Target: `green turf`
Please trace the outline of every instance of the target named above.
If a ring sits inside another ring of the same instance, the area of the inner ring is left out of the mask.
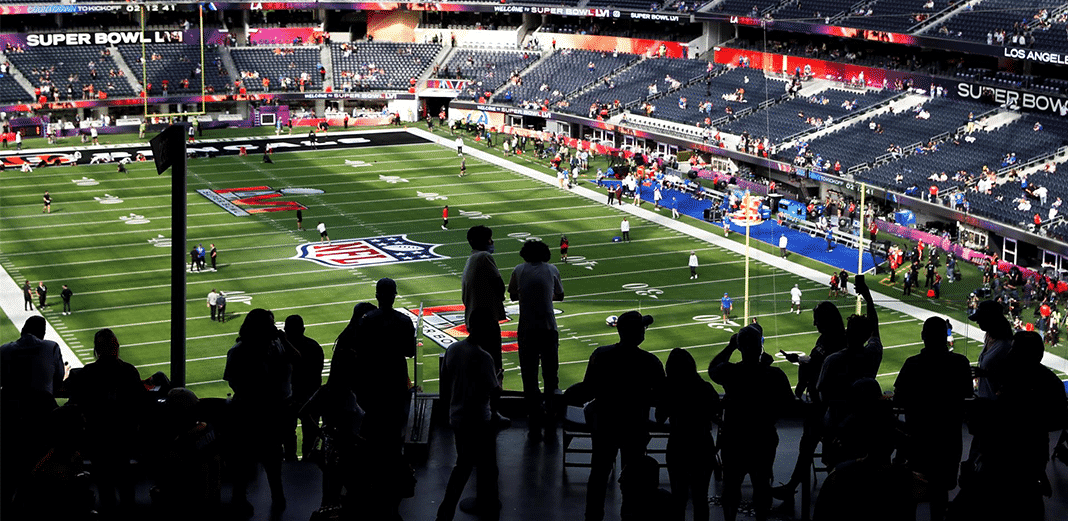
[[[218,272],[187,275],[187,381],[202,396],[223,396],[229,390],[222,377],[226,351],[232,346],[243,315],[255,306],[274,310],[278,322],[294,312],[304,316],[308,334],[329,349],[349,319],[354,302],[373,300],[374,281],[388,275],[399,282],[398,306],[411,307],[459,304],[459,276],[469,252],[464,233],[471,224],[486,224],[494,228],[497,261],[506,282],[524,238],[541,237],[554,248],[561,233],[570,237],[572,262],[559,265],[567,297],[560,305],[562,386],[581,379],[590,351],[617,339],[615,330],[605,325],[605,316],[636,308],[657,317],[643,347],[665,358],[672,347],[688,348],[703,368],[738,327],[718,328],[718,300],[725,290],[737,299],[733,322],[742,323],[743,259],[732,252],[633,217],[632,244],[612,243],[623,212],[468,157],[468,177],[459,179],[456,153],[431,144],[276,154],[274,165],[263,165],[257,157],[223,157],[189,161],[188,245],[216,243],[220,251]],[[122,355],[146,376],[158,369],[169,373],[169,248],[154,247],[153,240],[170,237],[170,179],[156,174],[151,163],[135,163],[128,174],[117,174],[113,165],[41,168],[30,176],[10,175],[0,179],[0,250],[24,278],[46,281],[53,289],[68,283],[74,292],[74,314],[65,317],[53,308],[45,312],[51,323],[65,325],[64,338],[89,347],[98,328],[112,327],[123,346]],[[810,313],[789,314],[788,290],[796,282],[803,288],[806,310],[827,297],[824,286],[755,262],[751,266],[751,314],[765,326],[767,351],[810,351],[816,337]],[[406,233],[412,240],[436,244],[446,259],[357,269],[335,269],[292,258],[298,245],[319,240],[313,225],[325,220],[332,240]],[[198,189],[263,185],[318,188],[326,193],[292,197],[310,207],[304,213],[305,232],[296,232],[293,214],[284,211],[236,218],[194,192]],[[903,360],[919,350],[919,321],[882,309],[885,354],[879,381],[889,389]],[[230,293],[230,322],[220,324],[209,320],[204,298],[213,287]],[[436,391],[438,345],[426,339],[419,359],[424,390]],[[917,305],[944,310],[962,319],[960,290],[949,284],[942,302],[914,299]],[[516,353],[505,353],[507,389],[521,388]],[[687,255],[697,249],[701,263],[699,280],[688,280]],[[46,188],[53,194],[53,214],[41,216],[40,195]],[[442,204],[452,208],[450,231],[440,230]],[[956,349],[975,360],[978,346],[958,340]],[[371,165],[355,168],[344,164],[345,159],[364,160]],[[122,199],[120,204],[101,204],[105,194]],[[77,186],[73,181],[94,178],[99,185]],[[842,298],[843,313],[848,315],[854,299]],[[815,261],[791,258],[824,271]],[[86,350],[77,352],[84,363],[92,360]],[[579,266],[578,256],[597,264]],[[503,329],[515,331],[515,316]],[[14,329],[5,316],[4,334]],[[713,226],[688,219],[693,224],[713,230]],[[776,251],[771,245],[756,245],[767,252]],[[783,365],[792,380],[797,371]],[[880,288],[893,296],[896,288]]]

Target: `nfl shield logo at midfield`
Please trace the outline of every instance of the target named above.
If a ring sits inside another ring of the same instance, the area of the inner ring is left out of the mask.
[[[434,252],[434,249],[442,245],[416,242],[408,239],[406,235],[394,235],[368,238],[337,240],[326,243],[307,243],[296,247],[297,255],[291,258],[307,260],[330,267],[341,268],[349,268],[421,261],[448,258]]]

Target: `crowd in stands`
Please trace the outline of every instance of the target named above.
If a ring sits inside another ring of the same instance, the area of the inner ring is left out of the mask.
[[[822,462],[831,469],[814,504],[818,519],[910,519],[919,503],[930,503],[930,519],[1043,519],[1043,498],[1054,493],[1046,473],[1051,432],[1061,432],[1052,457],[1068,463],[1068,397],[1057,375],[1042,365],[1043,334],[1057,341],[1061,302],[1049,277],[997,272],[994,259],[983,272],[993,290],[991,301],[972,297],[970,317],[987,336],[976,368],[952,350],[953,334],[946,319],[931,316],[917,333],[923,346],[905,362],[888,396],[876,381],[886,345],[914,340],[882,336],[878,313],[863,275],[854,278],[854,290],[867,304],[866,313],[844,319],[836,303],[824,300],[812,312],[819,336],[808,354],[787,353],[798,374],[795,388],[762,347],[763,329],[755,321],[732,336],[707,366],[708,383],[687,350],[673,349],[665,365],[641,346],[655,319],[632,310],[617,317],[619,342],[593,351],[584,380],[563,393],[568,403],[595,399],[592,466],[586,491],[586,520],[605,517],[605,487],[618,451],[623,454],[622,519],[644,519],[653,514],[681,518],[690,500],[697,519],[708,519],[708,494],[713,471],[722,472],[724,520],[738,518],[743,477],[752,479],[752,506],[758,519],[766,518],[774,498],[791,500],[822,441]],[[303,423],[303,458],[315,461],[322,470],[322,513],[397,520],[400,501],[415,494],[445,495],[437,519],[451,519],[472,467],[478,467],[478,498],[461,509],[491,520],[499,516],[497,465],[495,433],[511,423],[498,413],[500,332],[479,311],[482,301],[503,305],[505,286],[488,252],[492,231],[468,233],[474,249],[464,277],[496,279],[497,286],[470,297],[469,338],[446,349],[441,378],[459,456],[446,490],[419,490],[402,450],[402,432],[411,395],[406,359],[415,354],[412,321],[393,309],[397,284],[382,278],[377,286],[378,305],[360,302],[329,352],[305,334],[303,317],[291,314],[279,330],[272,312],[257,308],[245,315],[222,376],[234,392],[230,398],[201,398],[188,388],[173,388],[161,372],[144,379],[135,367],[122,360],[120,339],[108,328],[95,333],[93,363],[69,370],[56,343],[46,339],[44,317],[29,317],[18,340],[0,346],[2,396],[4,512],[80,520],[97,507],[107,518],[131,512],[138,473],[148,473],[153,507],[164,517],[178,519],[227,507],[235,519],[254,515],[246,487],[262,463],[271,493],[271,511],[276,514],[287,508],[281,462],[297,460],[296,421]],[[507,291],[522,303],[532,287],[555,281],[556,290],[534,295],[558,301],[564,293],[546,244],[529,241]],[[775,423],[794,408],[805,417],[795,472],[783,486],[772,487],[774,462],[782,456]],[[670,434],[667,455],[670,491],[659,492],[657,472],[643,478],[647,451],[653,410]],[[528,399],[531,440],[556,437],[557,409],[548,372],[545,394]],[[925,261],[928,287],[941,281],[938,251],[917,246],[908,255],[906,275],[917,286]],[[231,504],[221,505],[224,483],[233,484]],[[974,436],[969,451],[963,451],[963,423]],[[953,254],[946,254],[947,276],[953,276]],[[527,379],[524,367],[524,386],[538,388],[538,378]],[[330,356],[329,378],[323,383],[324,360]],[[952,502],[947,493],[961,487]]]

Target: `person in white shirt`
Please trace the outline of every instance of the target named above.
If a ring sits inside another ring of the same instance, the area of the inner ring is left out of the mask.
[[[216,321],[217,313],[217,300],[218,294],[215,288],[212,288],[211,292],[207,296],[207,307],[209,308],[212,321]]]
[[[790,291],[791,299],[791,311],[796,314],[800,315],[801,311],[801,299],[802,293],[799,287],[796,283]]]
[[[624,217],[621,223],[620,229],[621,231],[621,238],[623,241],[630,242],[630,224],[628,218]]]
[[[689,258],[688,264],[690,271],[691,277],[690,275],[690,280],[697,279],[697,268],[699,264],[697,255],[695,251],[691,251]]]
[[[787,250],[788,240],[787,236],[785,234],[781,234],[778,242],[778,246],[780,250],[781,257],[786,258],[788,254]]]
[[[324,223],[320,221],[317,226],[317,230],[319,231],[321,237],[320,242],[330,242],[327,232],[326,227]]]
[[[462,137],[457,137],[455,142],[458,155],[463,155],[463,147],[464,143]]]

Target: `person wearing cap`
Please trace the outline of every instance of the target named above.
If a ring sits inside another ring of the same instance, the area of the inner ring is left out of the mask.
[[[698,278],[697,269],[699,265],[699,261],[695,251],[691,251],[688,261],[688,266],[690,270],[690,279],[693,280]]]
[[[483,225],[476,225],[468,230],[467,237],[472,252],[465,265],[462,275],[461,297],[465,308],[465,325],[469,330],[473,324],[473,319],[486,321],[484,328],[487,333],[480,346],[490,354],[494,361],[499,381],[503,384],[504,377],[500,325],[499,321],[506,318],[504,307],[505,285],[493,256],[494,246],[491,229]],[[493,404],[495,420],[502,425],[510,423],[508,419],[500,414],[496,397]]]
[[[529,430],[532,437],[539,437],[542,422],[547,430],[555,428],[553,396],[559,387],[559,338],[553,302],[564,300],[564,291],[558,269],[549,263],[551,255],[548,245],[539,240],[527,240],[520,251],[520,256],[526,261],[513,269],[508,286],[510,300],[519,302],[518,351],[520,368],[529,421]],[[544,383],[544,401],[539,389],[538,376],[539,361],[542,368]]]
[[[416,348],[415,328],[411,318],[393,308],[398,291],[394,279],[382,278],[375,284],[378,308],[367,313],[361,320],[360,326],[364,336],[357,349],[356,377],[353,383],[358,402],[365,412],[361,434],[367,441],[372,463],[377,468],[396,468],[402,464],[403,431],[407,418],[406,407],[411,395],[407,359],[415,356]],[[370,510],[394,518],[402,496],[390,487],[393,483],[373,482],[369,484],[375,492],[367,496],[382,503]]]
[[[85,456],[93,461],[93,470],[91,475],[99,490],[102,509],[113,512],[118,505],[133,505],[134,493],[130,463],[133,448],[137,443],[137,424],[147,393],[137,369],[119,358],[119,342],[111,329],[101,329],[94,336],[95,361],[78,370],[73,370],[66,384],[72,404],[79,405],[86,419],[86,431]],[[116,504],[116,488],[121,502]]]
[[[726,291],[721,299],[721,312],[724,324],[727,324],[729,321],[729,316],[733,308],[732,300]]]
[[[784,232],[780,237],[778,241],[778,246],[780,250],[780,255],[782,258],[786,258],[788,254],[787,248],[788,244],[788,239]]]
[[[794,284],[793,288],[790,290],[791,302],[791,312],[795,312],[796,314],[800,315],[801,311],[801,306],[802,292],[800,289],[798,284]]]
[[[736,520],[740,501],[742,480],[748,473],[753,487],[753,499],[757,519],[766,519],[771,503],[771,483],[776,452],[779,440],[775,422],[794,400],[788,379],[783,371],[767,362],[770,357],[763,351],[763,333],[760,324],[749,324],[732,336],[727,346],[711,360],[708,370],[709,376],[714,383],[721,385],[730,400],[724,402],[723,430],[719,440],[723,463],[723,517],[728,521]],[[743,358],[740,362],[732,363],[729,358],[738,350]]]
[[[923,474],[931,485],[932,499],[930,503],[931,519],[943,519],[948,503],[948,491],[956,487],[958,467],[962,453],[961,427],[963,423],[965,400],[974,394],[970,366],[967,356],[949,351],[946,339],[949,323],[944,317],[934,316],[924,322],[921,334],[924,346],[919,353],[906,359],[894,383],[894,404],[905,410],[905,427],[908,434],[906,453],[910,468]]]
[[[608,479],[617,454],[621,454],[624,467],[644,454],[649,440],[649,413],[666,380],[664,366],[657,356],[640,348],[640,344],[644,341],[647,327],[654,322],[652,317],[632,310],[619,315],[617,326],[620,342],[597,348],[590,357],[582,384],[595,400],[595,421],[593,425],[591,465],[587,489],[585,521],[600,521],[604,516],[604,506]]]

